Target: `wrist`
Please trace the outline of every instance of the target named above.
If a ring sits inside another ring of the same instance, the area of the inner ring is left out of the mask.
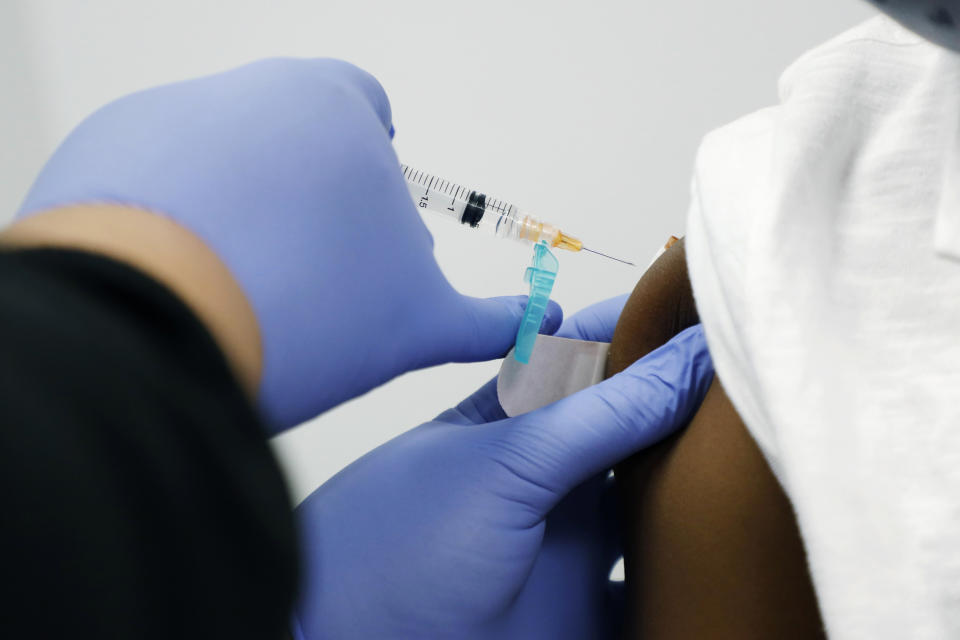
[[[0,233],[0,247],[8,249],[47,247],[75,249],[100,254],[138,269],[167,287],[193,311],[214,337],[242,386],[252,398],[256,395],[262,368],[262,350],[259,328],[253,309],[239,284],[218,256],[198,237],[190,231],[162,215],[127,206],[107,204],[63,206],[17,221]]]

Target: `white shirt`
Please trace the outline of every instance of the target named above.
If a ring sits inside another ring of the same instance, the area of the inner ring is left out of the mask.
[[[698,154],[688,226],[687,252],[693,288],[719,378],[795,507],[824,621],[831,639],[960,638],[960,141],[960,56],[929,44],[885,18],[876,18],[804,55],[783,74],[780,83],[781,104],[749,116],[707,135]]]

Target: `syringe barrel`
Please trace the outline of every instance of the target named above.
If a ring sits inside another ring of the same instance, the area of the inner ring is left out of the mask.
[[[548,245],[572,251],[582,250],[582,242],[564,234],[554,226],[543,222],[505,201],[500,200],[405,165],[400,166],[414,202],[420,210],[428,210],[476,229],[491,233],[500,238],[508,238],[530,243],[546,241]]]

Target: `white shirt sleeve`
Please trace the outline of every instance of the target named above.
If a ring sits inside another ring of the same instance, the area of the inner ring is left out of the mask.
[[[697,158],[688,224],[687,255],[694,294],[720,380],[796,509],[821,609],[831,638],[960,638],[960,196],[952,191],[960,188],[960,58],[916,37],[885,18],[877,18],[802,56],[780,79],[781,104],[746,117],[706,136]]]

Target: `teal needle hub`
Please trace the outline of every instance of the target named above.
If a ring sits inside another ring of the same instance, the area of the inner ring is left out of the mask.
[[[525,270],[524,281],[530,284],[529,299],[519,327],[514,352],[515,359],[524,364],[528,363],[543,321],[558,270],[559,262],[544,240],[535,244],[532,265]]]

